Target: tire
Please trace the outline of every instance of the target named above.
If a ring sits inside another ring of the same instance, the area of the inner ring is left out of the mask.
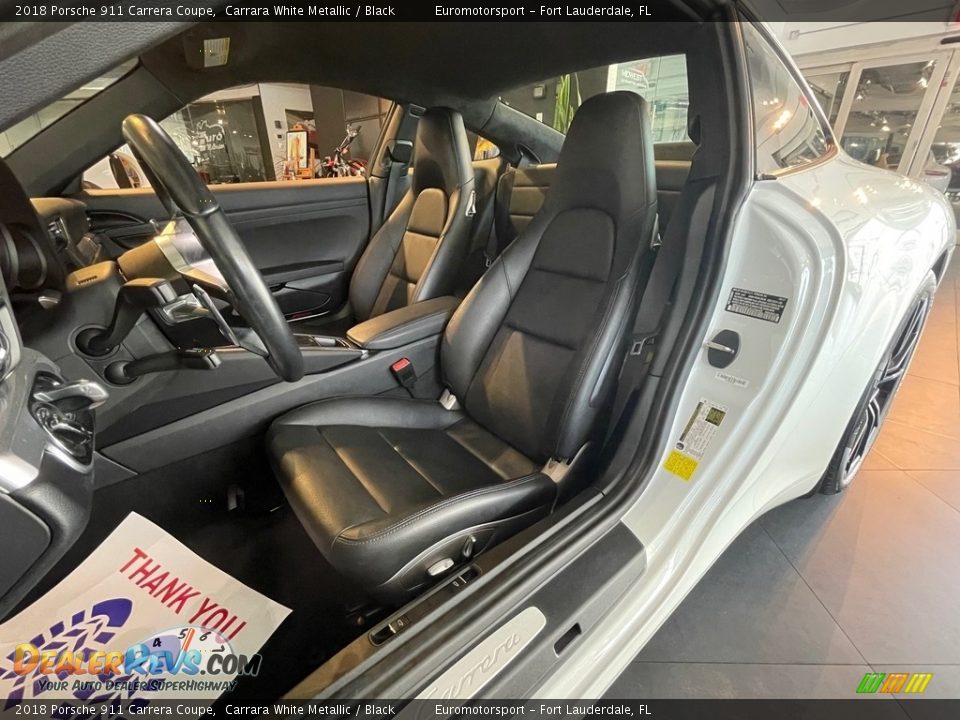
[[[811,496],[817,491],[827,495],[837,494],[848,488],[874,443],[908,369],[916,349],[931,308],[936,287],[936,278],[931,271],[925,279],[921,289],[901,323],[851,418],[823,476]]]

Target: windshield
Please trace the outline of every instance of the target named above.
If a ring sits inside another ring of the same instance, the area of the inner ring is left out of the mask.
[[[114,68],[103,75],[88,82],[60,99],[55,101],[0,133],[0,157],[5,157],[47,127],[90,98],[100,93],[132,70],[138,62],[135,58]]]

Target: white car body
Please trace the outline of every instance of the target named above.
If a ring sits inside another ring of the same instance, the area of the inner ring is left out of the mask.
[[[943,193],[947,193],[952,177],[952,169],[947,165],[938,163],[932,151],[929,156],[928,161],[923,171],[923,180],[933,188]]]
[[[749,382],[745,388],[717,378],[703,351],[687,381],[670,437],[677,439],[701,397],[725,407],[728,413],[707,455],[689,482],[662,468],[671,447],[663,448],[655,476],[622,521],[645,544],[647,571],[583,643],[576,656],[563,665],[537,692],[540,697],[600,697],[736,537],[761,514],[810,490],[817,483],[891,337],[932,266],[954,246],[955,226],[952,211],[940,192],[907,178],[857,162],[840,151],[829,160],[774,180],[757,181],[740,213],[724,280],[706,341],[721,329],[735,329],[743,338],[739,356],[725,372]],[[724,310],[731,288],[750,288],[789,298],[781,323],[759,321]]]

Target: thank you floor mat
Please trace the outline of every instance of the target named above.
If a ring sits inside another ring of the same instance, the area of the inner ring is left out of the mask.
[[[291,611],[248,587],[205,561],[156,525],[136,514],[130,514],[84,562],[48,593],[0,627],[0,711],[21,701],[60,700],[101,704],[116,701],[148,704],[155,700],[211,700],[230,688],[238,676],[256,674],[262,661],[257,652]]]

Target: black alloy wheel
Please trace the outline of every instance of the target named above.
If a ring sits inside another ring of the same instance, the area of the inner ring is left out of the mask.
[[[859,470],[877,438],[918,345],[931,308],[936,285],[936,279],[931,272],[921,291],[901,325],[891,345],[873,376],[818,487],[819,492],[827,495],[840,493],[848,487]]]

